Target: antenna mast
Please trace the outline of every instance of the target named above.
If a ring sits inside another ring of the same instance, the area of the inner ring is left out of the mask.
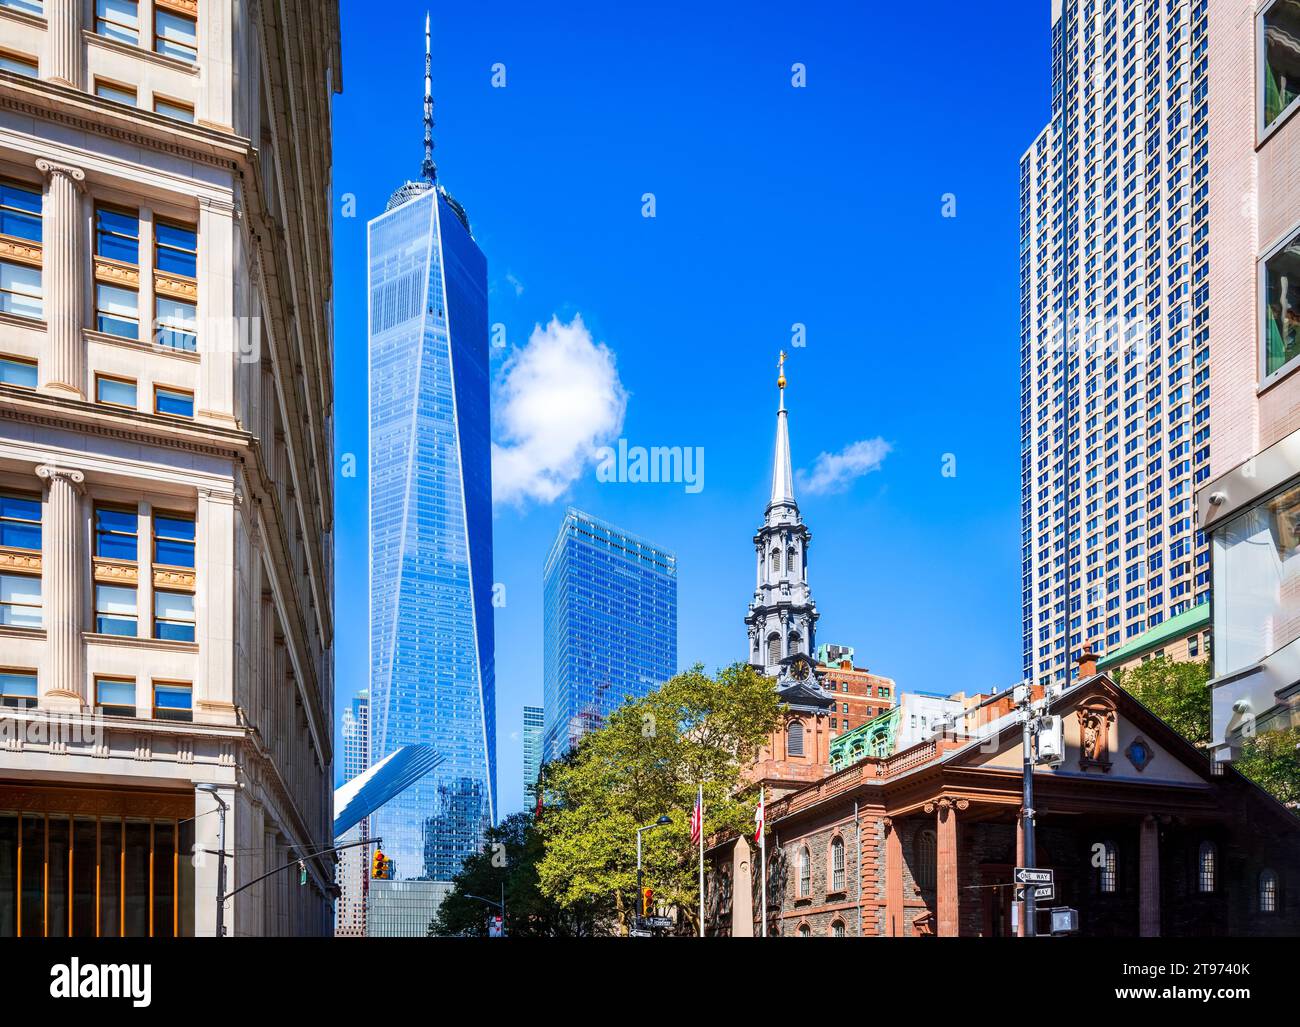
[[[422,168],[422,177],[432,185],[436,180],[437,171],[433,156],[433,136],[434,118],[433,113],[434,103],[432,93],[431,38],[431,22],[429,13],[426,13],[425,93],[424,104],[424,158]]]

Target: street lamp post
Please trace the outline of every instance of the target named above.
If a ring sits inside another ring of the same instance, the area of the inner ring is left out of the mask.
[[[229,806],[220,796],[217,785],[207,782],[196,784],[196,790],[210,794],[218,806],[219,825],[217,890],[216,899],[216,937],[225,937],[224,915],[226,872],[226,814]]]
[[[636,833],[637,847],[637,884],[633,923],[636,928],[640,929],[641,917],[640,911],[643,892],[642,847],[642,836],[643,832],[670,824],[671,820],[667,815],[663,815],[654,823],[637,829]]]
[[[502,937],[506,937],[506,914],[504,896],[504,881],[501,886],[501,898],[500,902],[467,893],[465,897],[482,902],[491,907],[495,908],[499,911],[502,922]]]

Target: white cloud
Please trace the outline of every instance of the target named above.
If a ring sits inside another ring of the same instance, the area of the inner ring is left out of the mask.
[[[811,472],[799,471],[799,490],[812,495],[825,495],[841,493],[847,490],[856,479],[879,469],[892,446],[881,437],[852,443],[836,454],[823,452],[817,458]]]
[[[595,461],[595,451],[621,433],[628,397],[620,381],[613,352],[603,344],[595,342],[579,314],[567,325],[555,317],[544,327],[536,324],[525,347],[513,352],[502,369],[495,393],[499,442],[493,444],[493,486],[495,502],[521,505],[528,500],[552,503]]]
[[[509,272],[505,275],[506,282],[512,286],[516,296],[521,296],[524,291],[523,283],[513,273]]]

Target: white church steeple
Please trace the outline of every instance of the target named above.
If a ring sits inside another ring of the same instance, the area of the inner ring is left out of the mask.
[[[818,614],[808,584],[808,553],[811,535],[803,523],[794,494],[787,411],[785,404],[786,377],[784,369],[786,354],[780,354],[779,399],[771,497],[765,512],[764,523],[754,537],[757,572],[756,589],[745,620],[748,632],[748,661],[770,676],[778,677],[791,657],[800,654],[810,657],[815,651],[815,627]]]

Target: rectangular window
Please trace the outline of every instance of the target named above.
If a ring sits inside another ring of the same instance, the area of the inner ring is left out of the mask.
[[[1268,378],[1279,372],[1300,355],[1300,233],[1296,233],[1285,245],[1264,260],[1264,309],[1263,313],[1264,357],[1264,377]]]
[[[102,713],[109,716],[136,717],[136,688],[134,680],[104,678],[96,678],[96,704]]]
[[[0,575],[0,625],[31,628],[43,627],[42,579],[36,576],[5,573]]]
[[[0,8],[6,8],[40,16],[43,14],[43,0],[0,0]]]
[[[137,403],[137,386],[133,380],[119,378],[103,375],[96,375],[96,400],[100,403],[136,409]]]
[[[95,94],[100,97],[132,107],[138,106],[138,95],[135,88],[103,80],[96,80]]]
[[[136,212],[124,211],[102,206],[96,206],[96,255],[130,266],[139,266],[139,217]]]
[[[38,386],[37,362],[18,358],[0,356],[0,383],[34,389]]]
[[[161,640],[189,642],[195,641],[195,626],[194,595],[187,593],[156,591],[154,595],[155,609],[154,637]]]
[[[194,106],[178,101],[174,101],[155,95],[154,100],[154,111],[159,114],[176,120],[188,123],[194,123],[195,119]]]
[[[0,546],[40,552],[41,548],[41,501],[39,497],[15,493],[0,494]]]
[[[188,418],[194,418],[194,394],[189,391],[160,385],[155,387],[155,413]]]
[[[35,58],[10,51],[0,51],[0,70],[12,72],[28,77],[35,78],[39,76],[39,65]]]
[[[197,60],[197,36],[195,19],[155,6],[155,49],[158,53],[192,63]]]
[[[155,225],[155,269],[168,274],[182,276],[189,279],[195,279],[197,275],[197,229],[190,227],[159,221]]]
[[[195,568],[195,521],[193,516],[184,514],[154,513],[154,563],[172,567]]]
[[[95,510],[95,524],[96,530],[95,555],[104,559],[134,561],[138,559],[138,519],[136,509],[99,506]]]
[[[192,711],[192,687],[188,684],[154,682],[154,705],[153,709],[154,719],[189,722],[193,720]]]
[[[0,670],[0,706],[23,708],[30,708],[36,705],[38,696],[36,671]]]
[[[1278,0],[1262,14],[1263,56],[1262,62],[1264,102],[1263,125],[1266,130],[1290,109],[1300,95],[1300,6],[1291,0]]]
[[[22,257],[0,259],[0,312],[36,318],[43,317],[43,292],[39,250],[33,247],[15,247]],[[42,199],[39,190],[0,180],[0,235],[39,245],[42,241]]]
[[[139,324],[138,293],[134,290],[97,282],[96,287],[96,327],[98,331],[121,338],[139,339]]]
[[[188,352],[195,352],[197,348],[196,323],[196,309],[194,304],[158,295],[156,306],[157,331],[156,340],[159,345]]]
[[[96,632],[103,634],[124,637],[136,637],[138,633],[137,602],[136,588],[96,584],[95,591]]]
[[[107,38],[134,45],[139,43],[138,0],[96,0],[95,32]]]

